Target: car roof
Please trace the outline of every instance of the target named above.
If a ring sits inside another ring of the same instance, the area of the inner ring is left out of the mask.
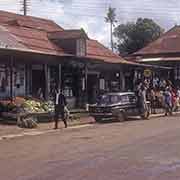
[[[117,95],[121,96],[124,95],[135,95],[135,93],[133,92],[108,92],[110,93],[105,93],[105,95]]]

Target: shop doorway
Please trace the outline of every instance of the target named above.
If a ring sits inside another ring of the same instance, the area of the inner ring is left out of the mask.
[[[45,73],[43,67],[39,66],[35,66],[37,67],[32,67],[32,95],[37,97],[38,96],[38,92],[40,88],[41,88],[43,96],[44,98],[45,92]]]
[[[96,102],[98,95],[99,90],[98,85],[98,75],[96,74],[88,74],[87,81],[87,93],[88,97],[87,97],[89,105],[90,104],[92,104]]]

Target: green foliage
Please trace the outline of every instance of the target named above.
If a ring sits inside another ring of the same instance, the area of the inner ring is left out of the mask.
[[[108,9],[107,16],[106,14],[105,20],[107,23],[111,23],[112,24],[116,22],[116,15],[115,10],[117,9],[110,7]]]
[[[117,41],[115,46],[119,53],[119,54],[123,55],[127,55],[133,53],[146,46],[146,45],[160,37],[164,30],[157,24],[151,19],[144,18],[138,18],[136,22],[137,23],[132,23],[122,24],[118,25],[114,30],[114,36],[116,37]]]

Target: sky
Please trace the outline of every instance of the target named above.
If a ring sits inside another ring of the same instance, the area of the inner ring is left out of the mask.
[[[180,0],[27,0],[29,5],[28,15],[51,19],[61,26],[66,29],[76,29],[83,28],[86,32],[90,38],[96,39],[102,43],[106,46],[110,47],[110,29],[109,25],[105,21],[105,17],[109,6],[116,8],[116,12],[117,24],[136,21],[135,20],[140,17],[145,18],[151,18],[163,28],[167,30],[176,25],[180,24]],[[0,0],[0,10],[4,10],[17,13],[23,13],[20,11],[21,7],[20,2],[24,0]]]

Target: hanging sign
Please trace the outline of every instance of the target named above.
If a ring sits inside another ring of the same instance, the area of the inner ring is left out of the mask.
[[[144,74],[145,77],[150,77],[152,75],[152,71],[149,69],[145,69],[143,74]]]

